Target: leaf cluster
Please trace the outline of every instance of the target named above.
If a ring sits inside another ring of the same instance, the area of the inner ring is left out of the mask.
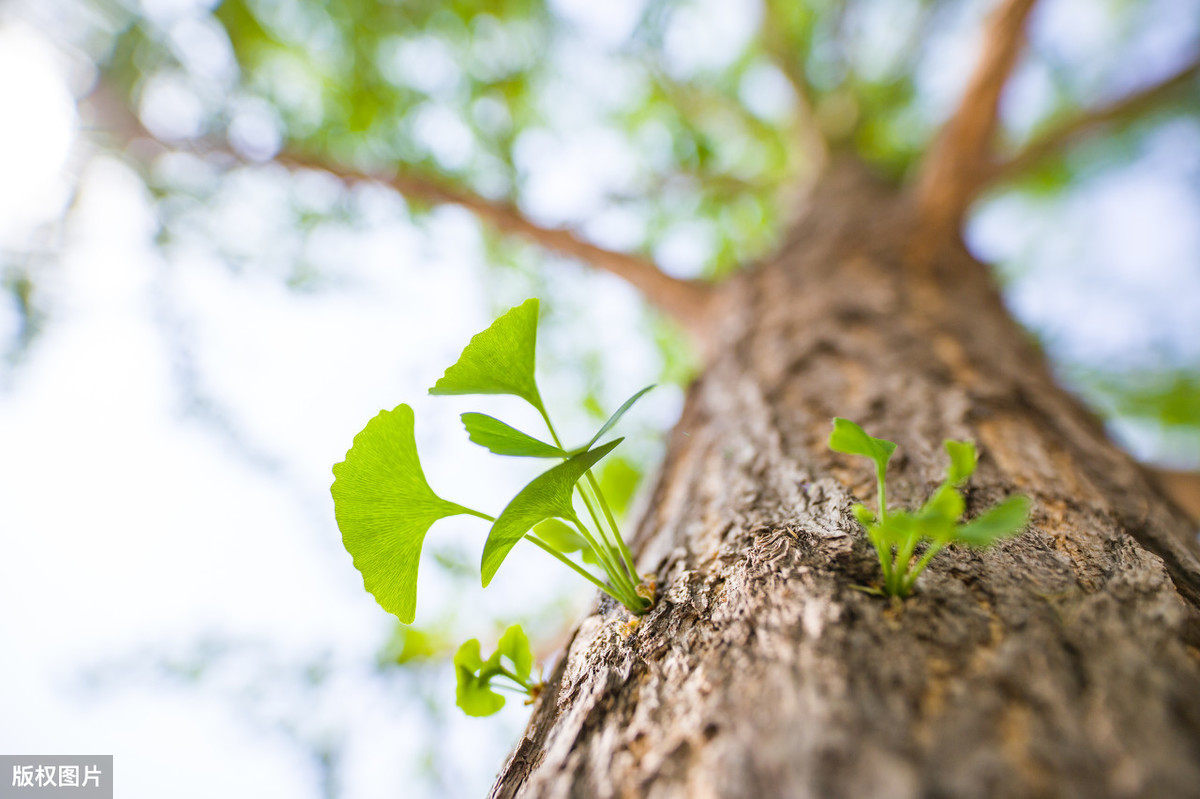
[[[528,639],[519,625],[512,625],[498,641],[496,650],[486,661],[482,659],[480,641],[473,638],[461,645],[453,659],[457,678],[456,703],[467,715],[479,717],[496,713],[505,705],[506,699],[498,690],[514,690],[528,695],[531,700],[536,698],[541,689],[542,681],[531,679],[533,659]],[[503,680],[503,683],[492,684],[496,680]]]
[[[551,441],[539,439],[485,413],[469,412],[461,417],[470,440],[498,455],[562,460],[525,485],[496,517],[441,498],[427,483],[416,450],[413,410],[405,403],[374,417],[356,437],[344,461],[334,466],[333,500],[344,545],[363,576],[365,588],[389,611],[408,624],[415,620],[418,568],[425,536],[434,522],[452,515],[471,515],[492,523],[481,556],[481,582],[486,588],[518,541],[528,540],[639,615],[651,606],[605,493],[591,469],[622,442],[621,438],[599,443],[650,387],[640,390],[624,402],[583,446],[565,448],[546,410],[534,375],[539,302],[533,298],[505,313],[474,338],[430,390],[434,395],[515,395],[530,403],[544,419]],[[460,650],[460,705],[473,715],[498,704],[488,696],[487,682],[498,673],[477,665],[479,644]],[[528,668],[519,664],[514,673],[522,680],[528,678]],[[464,683],[463,669],[469,666],[475,683]],[[575,505],[577,496],[587,512],[581,515]]]
[[[877,512],[857,503],[852,509],[856,518],[864,527],[879,557],[884,580],[880,593],[903,598],[911,594],[917,579],[935,555],[948,545],[954,543],[980,548],[989,546],[1001,538],[1019,533],[1028,523],[1030,501],[1022,496],[1011,497],[965,524],[959,521],[965,511],[965,499],[960,491],[977,467],[977,451],[971,442],[945,440],[944,445],[950,461],[941,485],[917,511],[888,510],[886,499],[886,467],[897,444],[867,434],[859,425],[844,418],[836,418],[828,444],[832,451],[869,458],[876,466],[879,503]],[[917,549],[923,545],[925,550],[918,556]]]

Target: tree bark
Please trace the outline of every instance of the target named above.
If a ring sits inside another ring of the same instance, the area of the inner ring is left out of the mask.
[[[843,164],[817,190],[809,213],[777,256],[723,284],[711,323],[721,344],[692,388],[636,539],[640,570],[658,576],[658,603],[638,624],[608,601],[581,623],[492,793],[497,797],[1200,797],[1200,563],[1192,524],[1054,383],[1038,351],[1007,314],[984,269],[961,248],[939,248],[935,263],[906,263],[913,213],[911,203]],[[982,456],[967,493],[969,516],[1016,492],[1034,499],[1029,531],[983,552],[952,547],[934,559],[912,598],[900,603],[854,590],[878,578],[877,562],[849,507],[874,500],[873,472],[867,462],[830,453],[825,443],[835,414],[901,445],[888,475],[891,505],[915,506],[929,496],[944,472],[943,438],[974,439]]]

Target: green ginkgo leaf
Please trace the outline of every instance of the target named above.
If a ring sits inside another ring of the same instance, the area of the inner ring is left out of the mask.
[[[869,528],[877,524],[878,519],[876,514],[864,505],[860,504],[855,504],[851,509],[854,516],[864,527]]]
[[[946,440],[944,444],[950,459],[950,463],[945,481],[951,485],[958,486],[964,483],[973,473],[977,464],[977,452],[973,443],[964,441]]]
[[[957,542],[976,547],[984,547],[1003,537],[1009,536],[1020,532],[1028,522],[1031,503],[1027,497],[1017,495],[1009,498],[990,509],[972,521],[958,528],[954,537]]]
[[[572,501],[572,493],[575,485],[589,469],[624,439],[617,439],[600,447],[583,452],[550,469],[526,485],[514,498],[495,521],[484,547],[481,567],[483,587],[487,586],[512,547],[535,525],[548,518],[575,519]]]
[[[865,456],[875,461],[878,472],[882,472],[896,447],[895,443],[869,436],[858,424],[840,417],[834,419],[834,427],[828,442],[829,448],[837,452]]]
[[[429,393],[438,395],[483,394],[511,394],[523,398],[544,414],[544,408],[535,380],[535,354],[539,301],[533,298],[513,308],[497,319],[485,330],[473,337],[460,356],[457,362],[448,368]]]
[[[425,536],[433,522],[444,517],[461,514],[483,515],[441,498],[429,487],[420,465],[415,442],[413,410],[402,403],[392,411],[382,411],[356,436],[345,460],[333,467],[335,479],[331,489],[337,522],[342,533],[344,545],[363,577],[365,587],[385,609],[399,617],[402,622],[411,623],[415,618],[418,565]]]
[[[569,525],[556,518],[551,518],[541,522],[534,527],[534,534],[542,541],[562,553],[569,554],[580,551],[583,563],[603,568],[595,552],[584,538]],[[619,550],[611,548],[607,551],[613,562],[619,562],[622,556]]]
[[[588,543],[577,531],[556,517],[542,521],[533,528],[535,536],[561,553],[567,554],[588,548]]]
[[[918,517],[931,522],[940,521],[953,525],[965,511],[965,503],[960,492],[947,482],[941,486],[921,507]]]
[[[915,535],[919,535],[921,524],[918,518],[903,509],[891,513],[874,525],[875,533],[886,546],[899,546]]]
[[[529,680],[532,670],[532,654],[528,638],[519,625],[513,625],[508,628],[499,641],[493,658],[498,662],[501,656],[506,657],[511,661],[514,667],[514,672],[521,682],[525,683]]]
[[[528,435],[491,416],[474,412],[462,414],[461,418],[471,441],[499,455],[545,458],[566,458],[568,454],[559,448]]]
[[[499,711],[505,705],[505,697],[490,688],[490,678],[481,678],[479,672],[485,667],[480,652],[480,643],[476,638],[463,643],[454,657],[454,663],[457,681],[456,694],[456,704],[469,716],[481,717],[491,715]]]
[[[602,437],[611,429],[616,425],[621,418],[635,403],[639,399],[645,394],[655,387],[655,385],[650,385],[637,392],[625,401],[608,419],[588,443],[575,452],[590,449]]]

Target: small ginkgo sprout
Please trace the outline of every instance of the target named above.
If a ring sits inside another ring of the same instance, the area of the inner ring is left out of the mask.
[[[427,482],[416,451],[413,410],[404,404],[378,414],[356,437],[343,462],[335,465],[332,493],[343,542],[371,595],[404,623],[412,623],[416,616],[418,567],[426,533],[437,520],[450,516],[469,515],[492,523],[481,553],[482,586],[489,584],[513,547],[523,539],[537,546],[626,607],[635,617],[645,613],[653,605],[653,591],[637,572],[610,505],[592,469],[624,439],[599,442],[652,386],[642,389],[626,400],[584,445],[572,448],[564,446],[545,406],[534,375],[539,301],[531,299],[502,315],[474,338],[430,390],[434,395],[505,394],[521,397],[536,409],[543,420],[551,441],[544,441],[491,416],[475,412],[461,415],[469,440],[499,455],[562,460],[527,484],[496,517],[442,498]],[[509,675],[491,660],[472,666],[479,659],[477,642],[468,642],[459,652],[459,705],[473,715],[479,715],[499,697],[487,687],[491,678]],[[508,642],[493,657],[512,657]],[[517,667],[519,681],[529,677]]]
[[[498,690],[514,691],[528,696],[527,703],[537,699],[544,683],[531,677],[533,661],[528,640],[520,625],[512,625],[498,641],[496,650],[485,662],[482,658],[480,642],[476,639],[467,640],[458,650],[453,660],[457,678],[456,703],[467,715],[479,717],[495,714],[505,705],[506,699]]]
[[[1028,524],[1030,501],[1022,496],[1012,496],[969,522],[958,522],[965,510],[965,502],[960,490],[977,466],[977,454],[973,443],[948,440],[943,442],[950,461],[944,481],[918,511],[888,510],[886,496],[886,467],[896,445],[892,442],[870,436],[858,425],[844,418],[836,418],[828,444],[832,451],[866,457],[874,462],[877,481],[878,508],[876,512],[858,503],[852,509],[854,516],[865,529],[880,561],[884,582],[878,593],[903,598],[911,594],[919,576],[937,554],[948,544],[954,543],[983,548],[1004,537],[1019,533]],[[918,557],[917,550],[922,543],[925,549]]]

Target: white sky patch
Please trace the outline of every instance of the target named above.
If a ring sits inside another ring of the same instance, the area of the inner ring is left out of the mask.
[[[680,78],[688,78],[705,71],[721,69],[731,64],[746,47],[760,24],[761,6],[748,0],[693,0],[676,7],[664,41],[664,62],[671,75]]]
[[[1053,202],[1022,198],[1020,194],[1004,194],[985,204],[970,225],[969,240],[984,260],[999,262],[1008,282],[1007,299],[1018,318],[1042,335],[1054,355],[1068,363],[1108,369],[1144,365],[1150,352],[1165,365],[1190,366],[1200,357],[1200,229],[1189,221],[1200,217],[1200,204],[1181,169],[1195,134],[1183,129],[1147,140],[1147,155],[1136,165],[1100,172]]]
[[[138,114],[143,124],[158,139],[169,142],[199,137],[204,132],[207,112],[204,104],[185,75],[181,73],[162,72],[155,75],[148,80],[142,91]]]
[[[1056,100],[1053,79],[1046,65],[1042,62],[1025,60],[1018,65],[1000,98],[1000,114],[1002,122],[1010,137],[1020,141],[1027,139],[1047,115],[1053,110]]]
[[[601,127],[571,132],[569,137],[558,136],[545,130],[533,130],[520,136],[514,158],[518,166],[526,175],[521,196],[521,207],[533,217],[547,224],[562,224],[583,219],[598,210],[608,192],[617,192],[627,187],[633,176],[634,156],[625,140],[613,131]]]
[[[68,196],[68,185],[61,174],[74,139],[77,121],[73,100],[64,82],[55,54],[37,34],[17,23],[0,27],[0,108],[4,109],[4,122],[0,128],[0,241],[8,239],[36,224],[50,219],[60,212]]]
[[[856,67],[867,80],[880,82],[900,77],[896,72],[912,30],[920,22],[921,8],[917,3],[871,2],[850,4],[846,12],[849,19],[847,27],[851,30],[853,57]]]
[[[607,47],[617,47],[632,35],[645,7],[645,0],[610,0],[601,4],[590,0],[550,0],[553,11],[576,26],[580,34]]]
[[[917,64],[915,80],[919,89],[915,102],[925,119],[940,120],[949,116],[961,96],[980,53],[982,40],[979,15],[959,11],[950,22],[950,29],[941,31],[927,43]]]
[[[739,87],[739,98],[750,111],[762,119],[778,123],[784,122],[794,112],[796,101],[795,94],[788,80],[777,67],[768,63],[760,63],[746,70]]]
[[[469,129],[454,112],[443,106],[434,104],[426,104],[418,110],[415,126],[415,134],[429,149],[437,161],[447,170],[456,170],[466,166],[474,150],[474,139]]]
[[[407,39],[395,37],[381,45],[377,66],[388,80],[397,85],[408,86],[427,93],[447,92],[453,89],[461,79],[461,72],[448,45],[436,38],[422,37]]]
[[[631,209],[620,207],[609,207],[591,217],[586,223],[584,229],[590,239],[601,246],[618,250],[630,250],[636,247],[644,240],[646,233],[645,216]]]
[[[168,35],[172,50],[192,77],[224,87],[230,86],[237,77],[237,66],[231,44],[223,28],[212,18],[206,17],[182,19],[170,28]]]
[[[655,261],[668,273],[676,277],[689,278],[699,277],[706,263],[712,256],[716,236],[708,223],[697,221],[678,224],[668,231],[654,251]]]
[[[256,161],[268,160],[277,154],[281,148],[283,132],[281,123],[275,110],[270,104],[259,98],[247,98],[234,105],[233,115],[228,128],[228,137],[234,149],[247,158]]]

